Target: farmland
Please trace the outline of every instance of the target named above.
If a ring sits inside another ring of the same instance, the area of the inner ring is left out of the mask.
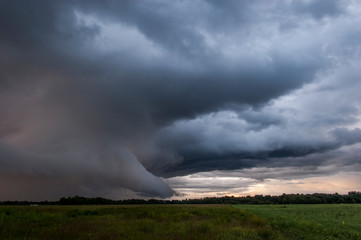
[[[131,205],[124,206],[117,206],[12,206],[0,207],[0,239],[120,239],[256,239],[281,239],[280,234],[272,230],[270,226],[264,220],[246,212],[228,205]]]
[[[360,239],[361,205],[357,204],[333,205],[109,205],[87,206],[0,206],[0,239],[251,239]]]
[[[326,239],[350,239],[354,240],[361,239],[361,204],[309,204],[307,205],[237,205],[238,208],[253,213],[259,217],[265,218],[274,230],[282,232],[282,234],[290,239],[310,239],[308,240],[317,239],[321,240]]]

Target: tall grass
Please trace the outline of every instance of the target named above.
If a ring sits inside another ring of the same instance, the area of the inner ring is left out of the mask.
[[[251,212],[266,219],[272,227],[272,228],[281,232],[290,239],[315,240],[313,239],[326,240],[338,239],[341,240],[361,240],[361,204],[324,204],[320,205],[314,204],[309,204],[307,205],[236,205],[237,208]]]
[[[40,206],[36,207],[28,206],[0,206],[0,239],[116,239],[233,239],[245,239],[249,240],[268,239],[283,239],[279,233],[271,228],[265,220],[243,210],[227,205],[135,205],[131,206]]]

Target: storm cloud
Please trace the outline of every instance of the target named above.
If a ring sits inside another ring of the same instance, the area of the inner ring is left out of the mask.
[[[136,196],[165,198],[177,195],[185,176],[199,173],[208,174],[234,173],[247,180],[245,184],[261,179],[254,173],[260,170],[269,178],[282,179],[297,166],[322,169],[326,166],[335,166],[333,173],[352,170],[347,166],[358,166],[360,154],[356,147],[361,143],[360,104],[360,80],[361,6],[356,2],[315,0],[309,1],[135,1],[51,1],[39,0],[28,2],[13,0],[2,0],[0,7],[0,200],[53,199],[74,194],[123,198]],[[325,176],[331,172],[313,171],[314,176]]]

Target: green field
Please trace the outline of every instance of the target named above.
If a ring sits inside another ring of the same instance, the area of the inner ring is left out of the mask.
[[[356,240],[361,239],[361,204],[311,204],[309,205],[237,205],[236,207],[253,213],[260,217],[266,219],[273,229],[279,231],[289,239],[296,239],[314,240],[312,239],[327,240],[339,239]]]
[[[0,206],[0,240],[11,239],[209,239],[302,239],[361,239],[361,205],[357,204],[343,205],[207,205],[135,205],[71,206]]]
[[[272,230],[270,226],[264,220],[246,212],[228,205],[119,205],[115,206],[39,206],[35,207],[29,206],[0,206],[0,239],[95,239],[209,239],[282,239],[278,233]]]

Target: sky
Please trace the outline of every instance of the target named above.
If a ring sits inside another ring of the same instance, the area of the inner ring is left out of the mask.
[[[128,0],[76,0],[72,1],[54,0],[0,0],[0,200],[55,200],[65,196],[105,197],[114,199],[135,198],[194,198],[211,196],[298,193],[344,193],[361,190],[361,2],[354,0],[256,0],[252,1],[180,0],[173,1],[159,0],[132,1]]]

